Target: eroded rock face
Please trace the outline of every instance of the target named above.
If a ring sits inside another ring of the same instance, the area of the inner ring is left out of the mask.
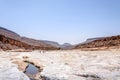
[[[17,69],[17,66],[8,61],[8,60],[0,58],[0,80],[29,80],[29,78],[23,73]]]
[[[94,48],[107,47],[107,48],[116,46],[120,46],[120,34],[119,36],[115,36],[103,38],[97,39],[86,43],[80,44],[76,46],[74,47],[76,48]]]
[[[32,47],[32,46],[21,42],[10,38],[3,36],[5,35],[0,35],[0,43],[1,41],[0,48],[4,50],[18,49],[22,48],[23,49],[31,49]]]
[[[0,49],[7,50],[18,49],[22,49],[31,50],[38,49],[43,50],[41,49],[46,50],[52,50],[53,48],[53,50],[58,48],[54,47],[53,47],[49,45],[48,47],[46,44],[46,47],[43,46],[44,44],[41,46],[42,45],[38,46],[40,45],[35,46],[37,45],[30,45],[24,42],[17,40],[7,37],[3,36],[5,35],[0,35]],[[29,40],[28,39],[28,41],[29,41]],[[37,43],[36,42],[36,44],[37,44]]]
[[[39,40],[29,38],[25,37],[21,37],[21,36],[14,32],[1,27],[0,28],[0,49],[7,50],[19,49],[32,50],[39,50],[37,49],[42,50],[56,50],[57,48],[57,47],[50,44],[47,44],[46,42]]]

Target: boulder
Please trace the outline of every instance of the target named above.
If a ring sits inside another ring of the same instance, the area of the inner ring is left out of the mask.
[[[13,64],[8,60],[0,58],[0,80],[30,80],[25,74],[18,70],[17,65]]]

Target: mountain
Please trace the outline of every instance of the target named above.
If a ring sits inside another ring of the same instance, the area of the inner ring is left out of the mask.
[[[65,43],[59,46],[61,47],[59,48],[64,49],[72,49],[74,46],[69,43]]]
[[[60,47],[60,44],[57,42],[50,41],[44,40],[40,40],[47,44],[54,46],[58,48]]]
[[[87,39],[84,43],[88,43],[93,41],[98,40],[105,38],[106,37],[98,37],[96,38],[91,38]]]
[[[29,50],[38,49],[43,49],[52,50],[50,49],[54,50],[52,49],[57,49],[57,47],[53,45],[46,43],[45,41],[32,39],[33,38],[22,37],[16,33],[12,31],[2,27],[0,27],[0,49],[6,50],[17,49],[31,49]]]
[[[107,37],[95,38],[89,39],[85,42],[77,45],[76,44],[75,49],[86,48],[95,48],[106,47],[107,48],[112,47],[116,47],[120,46],[120,35],[115,36]]]
[[[47,47],[57,47],[55,46],[54,46],[45,42],[46,41],[32,39],[33,38],[21,37],[21,41],[30,45],[38,46]]]
[[[16,33],[12,31],[2,27],[0,27],[0,35],[5,35],[3,36],[8,37],[12,39],[18,40],[22,39],[19,37],[21,36]]]

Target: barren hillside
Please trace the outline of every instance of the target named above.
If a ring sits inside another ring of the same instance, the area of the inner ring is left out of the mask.
[[[47,49],[48,50],[53,49],[57,49],[57,47],[46,43],[43,41],[33,39],[25,37],[22,37],[16,33],[7,29],[0,27],[0,48],[4,50],[19,49],[31,49],[29,50],[36,49]]]
[[[108,48],[113,47],[119,47],[120,45],[120,35],[116,36],[108,37],[100,38],[92,40],[89,41],[75,46],[76,49],[85,48],[99,48],[104,47]]]

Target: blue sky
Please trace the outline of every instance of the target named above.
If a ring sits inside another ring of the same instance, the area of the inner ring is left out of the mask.
[[[4,27],[13,31],[21,35],[22,36],[30,37],[32,38],[46,40],[56,41],[60,43],[68,42],[74,44],[76,44],[85,41],[85,39],[95,37],[110,36],[115,35],[119,35],[120,33],[120,0],[0,0],[0,26]]]

